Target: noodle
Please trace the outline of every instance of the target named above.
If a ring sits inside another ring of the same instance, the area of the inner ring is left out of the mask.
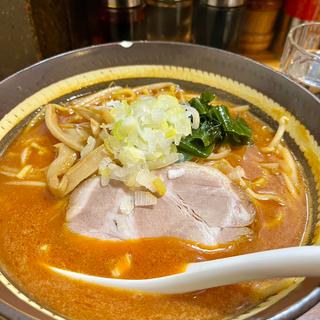
[[[62,128],[74,128],[76,125],[77,124],[71,123],[61,123],[60,126]]]
[[[0,170],[3,170],[8,172],[17,174],[19,170],[16,168],[9,167],[4,165],[3,164],[0,168]]]
[[[251,197],[257,200],[264,201],[273,201],[277,202],[281,205],[284,205],[284,203],[282,199],[278,196],[273,194],[267,194],[257,193],[252,190],[253,189],[247,188],[246,191]]]
[[[243,179],[245,176],[245,172],[243,168],[239,166],[234,167],[228,175],[228,176],[232,181],[236,182],[242,187],[246,188],[247,186],[244,180]]]
[[[57,110],[62,113],[69,114],[73,114],[73,110],[71,109],[57,104],[56,107]]]
[[[32,166],[31,165],[27,165],[23,167],[16,175],[16,177],[20,179],[24,179],[27,175],[32,169]]]
[[[231,149],[228,145],[228,147],[221,147],[218,151],[218,153],[213,153],[206,159],[211,160],[216,160],[221,159],[227,156],[231,153]]]
[[[74,116],[68,118],[68,123],[76,123],[83,120],[83,117],[78,114],[77,114],[73,115]]]
[[[259,178],[254,181],[253,180],[253,184],[257,187],[261,187],[266,184],[267,181],[265,177],[261,177]]]
[[[21,154],[21,165],[25,165],[29,158],[31,154],[31,150],[29,146],[25,148],[24,148]]]
[[[269,169],[276,170],[279,168],[283,170],[282,174],[284,178],[287,187],[290,193],[295,196],[296,195],[296,191],[295,187],[298,183],[298,179],[297,170],[294,158],[289,150],[280,144],[280,142],[283,136],[289,121],[286,116],[281,117],[279,122],[279,126],[275,135],[271,141],[268,146],[261,149],[262,152],[271,152],[277,149],[280,156],[284,159],[279,163],[268,163],[260,164],[261,167]]]
[[[32,152],[32,149],[36,150],[39,155],[43,155],[48,152],[48,149],[38,144],[37,142],[33,141],[28,141],[28,146],[24,148],[22,152],[21,153],[20,159],[21,165],[25,165],[29,159]]]
[[[192,129],[198,129],[200,125],[200,116],[198,111],[194,108],[189,105],[186,104],[185,107],[188,112],[190,112],[192,119]]]
[[[139,92],[143,90],[147,90],[148,92],[154,90],[162,90],[169,87],[169,89],[172,85],[175,89],[177,86],[177,85],[171,82],[159,82],[161,83],[156,83],[142,86],[136,87],[132,89],[135,92]]]
[[[35,126],[43,120],[45,115],[45,108],[42,107],[34,117],[27,125],[24,130],[26,131],[24,132],[28,132],[31,128]]]
[[[291,194],[291,195],[295,196],[297,195],[296,190],[293,184],[291,179],[290,179],[286,173],[282,173],[284,179],[287,187],[289,191]]]
[[[132,89],[136,94],[141,95],[149,95],[151,94],[156,96],[164,92],[171,95],[175,96],[179,101],[183,102],[187,101],[186,100],[183,90],[179,89],[179,85],[169,82],[164,82],[162,83],[155,83],[153,84],[136,87]]]
[[[240,113],[249,111],[250,108],[249,105],[243,105],[239,106],[233,107],[229,109],[231,112]]]
[[[275,135],[272,140],[267,147],[261,148],[261,151],[264,152],[270,152],[274,151],[276,147],[280,142],[285,132],[286,128],[288,124],[289,119],[287,117],[283,116],[280,118],[279,125],[279,126]]]
[[[6,171],[0,170],[0,174],[5,176],[12,177],[16,177],[16,173]]]
[[[298,181],[298,177],[296,164],[294,159],[290,151],[286,148],[282,146],[279,146],[279,150],[280,154],[283,158],[283,160],[280,165],[281,169],[283,169],[288,175],[292,181],[294,185],[297,185]]]
[[[22,186],[39,187],[46,187],[46,183],[41,181],[33,181],[25,180],[23,181],[13,181],[5,182],[6,185],[17,185]]]
[[[228,175],[231,180],[236,181],[240,181],[245,175],[244,169],[242,167],[238,166],[234,168],[229,174],[230,175]]]
[[[134,90],[127,88],[123,88],[125,89],[120,89],[115,92],[112,93],[112,98],[118,100],[134,101],[136,98],[136,93]]]
[[[260,167],[272,170],[276,170],[279,169],[280,165],[279,163],[260,163],[260,165],[259,163]]]
[[[73,128],[75,128],[75,130],[79,136],[80,137],[84,140],[86,140],[88,138],[88,134],[85,130],[80,127],[80,126],[77,125]]]
[[[100,131],[100,127],[99,123],[95,120],[94,119],[90,119],[90,127],[94,137],[97,137],[99,135]]]
[[[109,99],[114,91],[116,91],[122,88],[123,87],[118,86],[110,87],[109,85],[109,87],[105,89],[92,94],[86,95],[82,97],[75,99],[70,102],[71,106],[76,105],[77,105],[81,107],[89,107],[100,104],[105,100]]]
[[[40,145],[36,142],[32,142],[30,146],[32,148],[36,150],[37,150],[39,155],[42,155],[48,152],[48,149],[47,148]]]
[[[234,168],[227,160],[222,158],[223,159],[221,159],[217,161],[213,162],[213,167],[214,167],[219,170],[225,174],[229,174]]]

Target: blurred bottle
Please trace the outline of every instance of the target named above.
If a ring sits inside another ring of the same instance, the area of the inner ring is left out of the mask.
[[[263,51],[267,49],[270,45],[274,35],[274,26],[279,12],[282,5],[282,0],[248,0],[248,4],[245,15],[245,22],[242,34],[240,38],[240,50],[247,53],[254,53]]]
[[[281,56],[286,39],[288,33],[290,29],[302,23],[318,19],[317,18],[317,15],[320,11],[319,9],[320,5],[319,0],[286,0],[283,12],[279,20],[277,29],[278,31],[273,43],[272,50],[277,56]]]
[[[88,19],[88,15],[86,3],[84,0],[64,0],[66,11],[67,18],[69,29],[69,35],[71,46],[74,49],[84,47],[89,45],[89,36]],[[55,7],[59,1],[56,0],[52,0]],[[48,0],[42,2],[48,3]],[[61,20],[59,22],[61,25]],[[49,15],[47,12],[47,16]],[[51,20],[51,14],[50,17]]]
[[[108,42],[116,42],[126,40],[141,40],[145,39],[144,21],[145,15],[145,6],[143,0],[101,0],[97,8],[92,8],[93,15],[91,20],[95,20],[91,27],[93,29],[91,38],[93,44]]]
[[[241,23],[245,8],[245,0],[200,0],[195,7],[193,22],[193,42],[214,47],[231,50],[235,48],[239,36]]]
[[[192,8],[192,0],[147,0],[146,20],[147,38],[149,40],[156,40],[179,41],[188,42],[191,40]]]

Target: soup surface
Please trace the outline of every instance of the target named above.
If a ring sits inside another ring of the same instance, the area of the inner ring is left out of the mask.
[[[121,241],[105,241],[82,236],[72,232],[64,225],[69,196],[59,198],[53,195],[46,186],[46,175],[48,167],[56,157],[56,150],[54,146],[58,141],[52,136],[43,120],[35,121],[33,125],[24,130],[7,149],[0,159],[0,255],[1,268],[23,292],[42,305],[63,316],[74,319],[218,319],[239,315],[257,304],[263,299],[279,291],[287,283],[276,280],[258,281],[210,289],[182,295],[157,295],[119,291],[75,281],[61,276],[49,270],[46,265],[93,275],[111,277],[114,269],[125,255],[130,254],[132,264],[119,276],[123,278],[138,279],[160,276],[181,272],[187,263],[219,258],[275,248],[294,246],[301,244],[307,223],[307,191],[300,166],[296,167],[298,177],[298,185],[295,192],[288,185],[287,176],[281,172],[287,161],[280,152],[261,152],[269,144],[275,134],[271,129],[244,108],[237,111],[236,107],[224,101],[232,114],[240,114],[253,130],[253,144],[235,147],[223,158],[209,161],[201,159],[192,159],[202,164],[215,167],[225,173],[229,165],[243,168],[245,175],[245,182],[256,195],[276,195],[280,200],[251,198],[256,210],[252,235],[224,245],[209,247],[181,239],[170,237],[140,239]],[[59,118],[70,118],[61,111]],[[106,97],[104,103],[113,97]],[[158,94],[151,90],[148,94]]]

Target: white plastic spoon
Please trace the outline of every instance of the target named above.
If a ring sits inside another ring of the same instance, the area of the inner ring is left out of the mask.
[[[304,276],[315,277],[320,276],[320,247],[314,246],[305,246],[303,247],[295,247],[265,251],[226,258],[202,262],[188,264],[185,272],[181,273],[157,278],[138,280],[117,279],[100,277],[83,274],[48,266],[53,271],[69,278],[103,286],[144,292],[168,294],[174,294],[190,292],[209,288],[219,286],[232,284],[244,281],[266,279],[280,277],[295,277]]]

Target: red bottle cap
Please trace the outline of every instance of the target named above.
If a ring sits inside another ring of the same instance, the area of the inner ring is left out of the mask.
[[[315,0],[287,0],[285,4],[285,11],[287,15],[298,18],[302,20],[312,20],[315,18],[319,4],[319,1]]]

